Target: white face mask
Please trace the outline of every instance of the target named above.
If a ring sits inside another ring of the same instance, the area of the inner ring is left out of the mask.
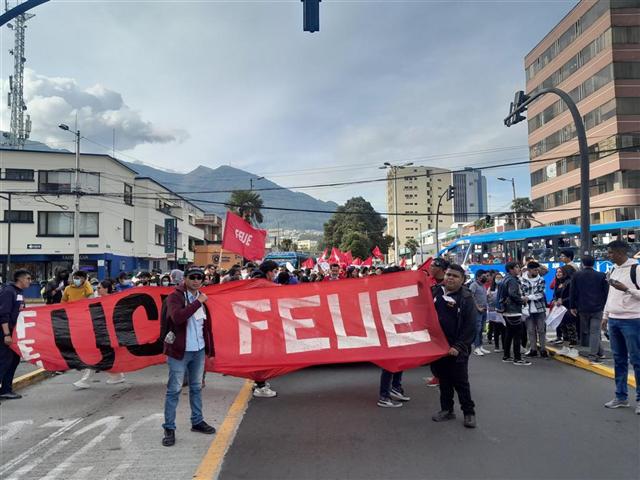
[[[74,278],[73,281],[73,282],[76,287],[80,287],[82,285],[83,281],[83,280],[78,278]]]
[[[169,286],[170,282],[168,281],[163,281],[162,284],[162,286]]]

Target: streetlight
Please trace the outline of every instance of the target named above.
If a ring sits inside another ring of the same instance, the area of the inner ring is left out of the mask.
[[[250,178],[250,191],[254,190],[253,189],[253,185],[254,179],[252,178]],[[265,178],[264,176],[258,176],[260,177],[256,177],[255,182],[256,180],[256,182]]]
[[[435,255],[438,256],[439,250],[439,219],[441,203],[446,195],[448,201],[453,200],[455,195],[455,185],[449,185],[447,189],[440,195],[437,207],[436,214],[435,228],[436,244],[436,250]]]
[[[526,95],[523,90],[516,92],[513,103],[511,102],[509,115],[504,120],[504,124],[509,127],[526,119],[522,114],[527,110],[528,106],[539,97],[549,93],[553,93],[557,95],[564,101],[572,116],[576,129],[576,135],[578,140],[580,155],[580,186],[581,190],[580,201],[581,210],[580,215],[580,229],[581,227],[580,239],[582,254],[586,255],[590,254],[592,241],[590,231],[590,207],[589,186],[590,182],[589,155],[588,147],[585,128],[581,115],[575,103],[569,94],[558,88],[546,88],[540,90],[533,95]]]
[[[73,132],[67,124],[60,124],[59,128],[75,135],[76,139],[75,166],[75,179],[74,181],[75,185],[74,189],[75,197],[74,222],[74,250],[72,271],[80,270],[80,256],[79,252],[80,248],[79,239],[80,201],[79,169],[80,151],[80,130]]]
[[[514,209],[514,226],[515,230],[518,230],[517,218],[517,214],[515,211],[516,191],[515,183],[515,179],[513,177],[509,179],[502,177],[498,177],[497,180],[508,182],[511,182],[512,186],[513,194],[513,202],[514,202],[512,206]]]
[[[394,204],[395,208],[394,215],[395,218],[394,223],[394,261],[397,262],[399,255],[399,248],[398,219],[398,209],[397,186],[397,170],[400,168],[404,168],[413,165],[413,162],[408,162],[404,164],[400,165],[393,165],[389,162],[384,162],[383,166],[380,166],[379,169],[390,169],[392,173],[393,177],[393,186]]]

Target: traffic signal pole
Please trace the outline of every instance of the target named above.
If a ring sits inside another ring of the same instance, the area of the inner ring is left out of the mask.
[[[454,196],[455,192],[455,188],[452,184],[440,195],[439,199],[436,212],[436,222],[435,220],[436,227],[435,231],[436,237],[436,248],[435,255],[437,258],[439,251],[439,221],[440,209],[444,196],[446,195],[448,201],[452,200]]]

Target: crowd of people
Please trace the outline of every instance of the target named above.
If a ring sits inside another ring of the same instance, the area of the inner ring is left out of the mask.
[[[423,270],[431,283],[435,309],[442,330],[450,346],[447,355],[431,364],[433,375],[426,384],[440,387],[440,410],[431,417],[436,423],[454,419],[454,393],[457,393],[464,416],[464,427],[476,427],[475,410],[469,379],[468,364],[471,355],[482,357],[493,352],[502,354],[502,361],[518,366],[530,366],[534,357],[549,358],[547,329],[552,328],[557,337],[551,343],[558,347],[557,354],[577,359],[579,343],[589,347],[588,358],[592,364],[601,364],[604,356],[600,335],[608,335],[614,360],[615,382],[615,398],[605,404],[607,408],[628,407],[627,375],[629,362],[633,366],[637,383],[640,382],[640,291],[637,261],[628,256],[629,245],[622,241],[613,241],[607,247],[614,268],[606,275],[595,270],[593,256],[584,256],[576,264],[571,250],[563,251],[560,265],[551,283],[552,298],[547,298],[545,278],[547,269],[533,258],[526,258],[524,264],[508,262],[504,274],[496,270],[478,270],[471,280],[463,267],[439,257],[432,260]],[[188,384],[190,400],[192,431],[208,434],[215,434],[215,428],[205,422],[202,413],[201,390],[204,384],[205,357],[214,355],[210,313],[203,306],[208,298],[201,290],[203,286],[259,278],[283,285],[361,278],[402,272],[404,268],[396,266],[355,267],[333,263],[327,269],[294,269],[269,260],[257,264],[250,262],[223,271],[212,265],[175,270],[168,274],[140,272],[134,278],[124,273],[112,280],[89,279],[86,272],[61,270],[43,287],[42,294],[47,304],[71,302],[86,298],[103,296],[141,286],[175,286],[166,300],[166,314],[163,319],[164,351],[168,359],[169,376],[166,395],[163,446],[175,445],[175,417],[181,389]],[[22,293],[31,283],[29,271],[19,270],[13,273],[14,282],[0,290],[0,324],[4,338],[0,346],[0,399],[15,399],[21,396],[12,391],[12,383],[19,356],[9,348],[19,312],[24,305]],[[397,409],[410,400],[402,385],[402,372],[392,372],[382,369],[377,406]],[[253,396],[260,398],[271,398],[277,395],[268,382],[255,382]],[[94,371],[85,369],[74,385],[78,388],[88,388]],[[124,375],[109,375],[107,383],[125,382]],[[640,414],[640,392],[636,390],[637,404],[635,413]]]

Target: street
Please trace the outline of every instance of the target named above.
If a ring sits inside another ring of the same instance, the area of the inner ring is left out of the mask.
[[[477,406],[478,429],[464,429],[460,412],[456,420],[440,424],[430,421],[431,414],[438,410],[438,389],[424,387],[422,378],[430,374],[428,367],[406,372],[403,384],[412,400],[400,409],[382,409],[376,406],[379,369],[368,364],[317,367],[297,372],[270,382],[280,395],[274,399],[252,399],[222,466],[220,479],[276,478],[281,479],[491,478],[506,479],[554,478],[597,479],[636,479],[640,470],[639,456],[640,420],[631,409],[606,410],[601,405],[613,395],[613,381],[551,360],[538,360],[530,368],[501,363],[499,354],[471,358],[471,389]],[[183,393],[178,414],[177,445],[170,450],[160,445],[166,369],[162,365],[127,375],[127,384],[106,385],[104,375],[97,375],[92,389],[79,391],[70,386],[79,373],[70,372],[25,389],[23,400],[3,402],[0,408],[1,459],[0,479],[191,479],[214,438],[190,432],[187,395]],[[244,381],[210,374],[203,394],[206,420],[219,427]]]

